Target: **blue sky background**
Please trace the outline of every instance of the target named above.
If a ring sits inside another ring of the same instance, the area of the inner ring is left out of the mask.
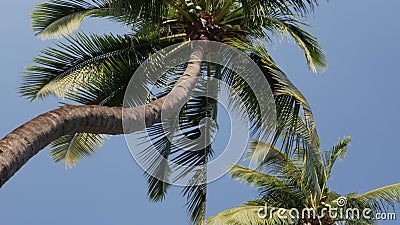
[[[342,194],[353,192],[361,193],[382,186],[400,182],[398,171],[400,167],[398,140],[400,121],[398,114],[400,107],[398,88],[400,81],[399,63],[400,45],[399,15],[400,2],[396,0],[377,1],[373,0],[335,0],[328,3],[323,2],[309,21],[313,26],[312,33],[318,36],[328,56],[329,69],[324,73],[315,75],[308,71],[302,54],[294,44],[284,42],[276,45],[270,50],[278,63],[309,100],[317,120],[317,126],[323,147],[328,147],[337,142],[338,138],[348,135],[353,137],[346,160],[336,165],[330,185],[332,189]],[[83,161],[75,168],[66,171],[64,165],[54,163],[50,157],[47,149],[41,152],[28,163],[9,181],[0,190],[0,224],[11,225],[42,224],[76,225],[81,224],[188,224],[184,206],[185,200],[181,197],[179,188],[172,188],[165,202],[155,204],[147,202],[145,182],[141,168],[134,163],[122,136],[110,138],[95,157]],[[57,107],[57,100],[36,101],[32,103],[20,97],[17,92],[24,66],[30,65],[33,57],[37,55],[40,49],[50,45],[54,41],[42,41],[34,37],[30,24],[29,13],[39,1],[6,1],[1,4],[3,9],[0,15],[0,63],[1,73],[0,94],[2,98],[0,133],[3,136],[30,118]],[[209,216],[229,207],[237,205],[256,196],[256,192],[245,185],[230,180],[225,177],[210,184],[207,214]],[[107,32],[114,31],[115,27],[108,22],[91,20],[85,23],[84,29],[90,31]],[[395,220],[378,224],[399,224]]]

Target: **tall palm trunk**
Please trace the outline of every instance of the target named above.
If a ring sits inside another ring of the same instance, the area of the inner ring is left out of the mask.
[[[190,93],[195,87],[197,79],[200,75],[201,65],[206,45],[196,44],[190,57],[188,65],[183,75],[178,81],[170,93],[163,97],[145,105],[138,107],[126,109],[119,107],[108,107],[95,105],[67,107],[57,109],[43,114],[29,121],[13,131],[4,138],[0,140],[0,187],[9,179],[31,158],[51,142],[65,135],[79,133],[112,134],[124,134],[123,123],[126,133],[131,133],[151,126],[161,120],[161,110],[170,116],[179,113],[180,107],[189,99]],[[124,109],[124,118],[121,116]]]

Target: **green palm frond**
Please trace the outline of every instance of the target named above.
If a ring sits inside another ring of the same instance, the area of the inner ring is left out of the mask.
[[[123,15],[122,19],[126,25],[133,25],[136,23],[145,23],[146,26],[153,27],[157,26],[161,24],[163,19],[166,19],[169,7],[168,3],[171,2],[172,4],[176,4],[172,1],[162,0],[149,0],[145,1],[125,0],[109,0],[110,10],[112,15]]]
[[[318,0],[276,0],[272,1],[268,0],[240,0],[242,6],[244,10],[244,14],[248,17],[247,23],[256,22],[252,19],[254,16],[261,15],[270,14],[270,10],[277,10],[280,14],[287,15],[298,15],[304,17],[311,13],[318,4]]]
[[[74,92],[67,95],[67,99],[75,101],[82,104],[91,105],[122,106],[122,100],[126,87],[126,82],[123,80],[129,79],[131,73],[126,76],[120,76],[116,78],[110,77],[98,76],[90,82],[84,83],[80,83],[80,86]],[[65,163],[67,167],[71,167],[77,164],[79,160],[85,157],[92,156],[103,143],[103,139],[108,136],[86,133],[75,133],[77,134],[67,135],[60,138],[50,144],[51,154],[56,162],[61,162]]]
[[[107,137],[106,135],[102,135],[86,133],[76,133],[78,134],[67,135],[60,138],[50,144],[52,158],[57,162],[64,162],[68,168],[75,165],[79,162],[79,160],[85,157],[92,156],[103,144],[103,139]]]
[[[294,39],[298,45],[304,52],[307,62],[311,70],[315,73],[317,70],[317,68],[326,69],[327,65],[326,63],[326,59],[325,55],[320,47],[318,42],[316,38],[307,32],[302,28],[300,26],[296,26],[296,24],[291,24],[289,23],[282,27],[283,30],[288,32]]]
[[[282,39],[285,37],[291,37],[295,42],[303,51],[308,65],[312,72],[317,72],[318,69],[323,70],[327,68],[326,57],[316,37],[309,33],[304,28],[309,28],[308,24],[298,19],[297,15],[291,14],[283,14],[278,10],[274,8],[269,8],[268,11],[264,11],[250,16],[253,21],[245,26],[246,33],[248,31],[248,36],[255,39],[266,40],[272,42],[272,36]],[[249,16],[244,14],[244,11],[238,11],[234,14],[225,18],[227,20],[221,23],[240,24],[243,22],[244,18]]]
[[[374,210],[381,212],[385,212],[387,211],[387,207],[395,208],[400,202],[400,184],[395,184],[391,185],[379,188],[362,194],[354,196],[354,200],[355,199],[370,207]]]
[[[190,141],[198,138],[202,135],[208,136],[217,131],[213,129],[202,130],[200,122],[202,119],[207,117],[216,118],[216,101],[207,97],[202,97],[202,93],[207,90],[202,81],[200,81],[193,93],[193,97],[184,105],[179,115],[179,126],[181,133],[176,133],[174,122],[166,121],[147,128],[147,133],[152,143],[152,147],[141,152],[141,157],[146,162],[146,168],[154,172],[152,174],[165,174],[166,180],[176,180],[184,177],[190,181],[181,193],[186,197],[187,201],[186,207],[191,219],[194,224],[200,224],[204,219],[207,193],[206,184],[203,184],[207,171],[206,165],[213,152],[211,146],[205,146],[204,143]],[[163,75],[160,79],[163,83],[160,89],[159,93],[153,93],[155,98],[161,97],[168,93],[176,81],[184,73],[186,66],[184,65],[175,68]],[[165,194],[167,185],[162,181],[147,174],[146,176],[149,186],[148,193],[150,200],[161,200]],[[156,151],[166,159],[168,158],[178,166],[171,167],[152,162],[162,159],[154,152]],[[182,166],[197,167],[195,171],[194,168],[179,168]],[[174,177],[169,177],[170,173],[174,173]],[[206,65],[202,68],[206,71]],[[174,142],[170,142],[173,138]]]
[[[319,154],[319,143],[318,136],[315,129],[314,120],[309,103],[301,93],[277,67],[269,56],[267,49],[264,45],[250,45],[245,43],[238,45],[239,42],[231,42],[236,48],[236,46],[245,51],[252,53],[251,57],[261,69],[268,81],[275,97],[276,113],[277,119],[276,130],[271,143],[272,145],[276,145],[280,139],[283,151],[289,153],[301,148],[305,150],[303,156],[308,167],[302,167],[302,171],[305,168],[321,168],[320,165],[323,165],[323,161]],[[319,190],[323,187],[324,179],[319,181],[319,177],[325,177],[325,171],[321,170],[306,170],[304,176],[308,179],[309,183],[313,184],[315,190]],[[246,106],[257,105],[256,99],[254,96],[246,99]],[[254,107],[250,110],[253,114],[258,112]],[[251,96],[251,91],[247,95]],[[257,114],[254,118],[259,118]]]
[[[145,130],[145,135],[150,137],[151,145],[143,150],[139,155],[144,162],[145,170],[150,173],[145,172],[145,176],[147,180],[148,188],[147,192],[149,200],[157,202],[158,201],[162,201],[165,197],[171,181],[170,175],[173,171],[168,160],[171,154],[171,152],[176,151],[176,147],[171,142],[171,133],[168,129],[166,124],[162,123],[158,123]],[[156,85],[159,89],[159,93],[152,93],[152,98],[156,99],[165,95],[170,91],[182,72],[183,71],[182,67],[177,67],[172,72],[162,75]],[[154,154],[156,150],[157,154]]]
[[[289,153],[303,148],[302,157],[308,165],[300,168],[304,172],[303,176],[308,179],[308,183],[313,184],[313,189],[320,193],[324,183],[325,171],[320,169],[324,165],[322,158],[319,153],[319,143],[318,136],[315,129],[314,120],[309,103],[301,93],[290,81],[283,72],[281,72],[270,57],[265,45],[256,43],[251,45],[239,40],[229,40],[228,43],[246,52],[250,53],[252,58],[264,74],[269,84],[275,98],[277,124],[271,143],[274,147],[277,143],[281,143],[283,151]],[[239,96],[247,102],[241,105],[239,100],[235,106],[250,114],[250,119],[254,121],[261,121],[261,116],[257,107],[258,103],[257,99],[254,94],[242,80],[238,77],[234,77],[229,72],[225,78],[227,83],[231,83],[233,88],[238,88],[234,96]],[[255,127],[260,130],[260,125]]]
[[[344,139],[339,141],[339,143],[338,143],[325,152],[324,157],[328,179],[330,177],[331,171],[333,166],[338,158],[342,159],[346,156],[347,150],[347,148],[351,140],[351,137],[345,137]]]
[[[261,206],[240,206],[229,209],[228,209],[216,215],[209,218],[205,221],[207,225],[227,225],[238,224],[236,225],[243,224],[260,224],[264,225],[265,224],[265,220],[259,218],[257,213],[260,207]]]
[[[195,140],[203,135],[205,143],[187,143],[178,141],[176,144],[180,151],[172,160],[176,163],[183,166],[193,166],[197,169],[184,169],[179,176],[191,176],[188,185],[184,187],[182,193],[187,199],[186,207],[191,219],[194,224],[203,224],[205,217],[205,213],[207,197],[207,186],[206,182],[207,176],[207,164],[214,152],[210,142],[211,138],[216,132],[217,127],[211,126],[210,127],[200,124],[201,120],[209,117],[215,121],[217,120],[217,100],[209,97],[205,97],[204,94],[208,89],[215,90],[219,87],[206,87],[207,83],[199,82],[195,91],[194,89],[194,95],[200,97],[192,97],[185,106],[184,106],[180,115],[180,125],[182,129],[187,128],[182,132],[187,138]],[[204,70],[211,73],[204,76],[216,76],[214,71],[207,70],[207,65],[203,65]]]
[[[251,134],[254,138],[258,138],[262,131],[266,131],[271,130],[265,126],[270,124],[263,124],[262,121],[267,121],[267,119],[261,110],[258,100],[251,86],[245,81],[241,75],[234,72],[226,68],[221,68],[222,79],[225,83],[229,85],[229,101],[230,101],[228,106],[231,110],[240,112],[240,114],[245,115],[248,119],[250,123]],[[245,71],[250,73],[253,71]]]
[[[153,140],[152,146],[148,148],[143,150],[140,155],[146,162],[145,168],[149,173],[145,172],[145,176],[147,180],[148,188],[148,198],[152,201],[161,201],[165,198],[169,184],[170,178],[170,174],[172,171],[168,161],[170,155],[173,148],[172,144],[168,138],[163,135],[164,130],[162,124],[157,124],[147,131],[150,136],[154,138]],[[154,147],[159,155],[154,155]],[[157,135],[158,139],[154,140]]]
[[[230,171],[230,175],[235,179],[249,184],[255,187],[260,191],[261,195],[265,195],[268,193],[278,193],[295,198],[299,198],[299,192],[294,189],[286,184],[281,180],[274,176],[258,171],[243,167],[238,165],[234,165]]]
[[[213,154],[213,150],[211,146],[203,146],[205,143],[193,144],[190,147],[187,143],[178,141],[177,145],[180,150],[180,153],[176,152],[177,156],[172,159],[177,164],[184,166],[201,167],[194,171],[191,169],[184,169],[179,176],[191,176],[190,181],[187,186],[184,187],[182,193],[187,199],[187,210],[194,224],[201,224],[205,217],[205,210],[207,198],[207,184],[204,184],[207,177],[207,163],[209,159]],[[216,131],[212,129],[200,130],[199,123],[203,118],[209,117],[213,117],[216,103],[215,100],[210,99],[207,97],[198,97],[190,100],[184,109],[184,113],[182,113],[181,118],[182,123],[181,127],[187,127],[186,131],[184,131],[184,135],[189,139],[196,139],[202,135],[205,135],[209,140]],[[195,151],[191,150],[193,148],[200,149]]]
[[[272,17],[263,17],[263,27],[273,33],[277,35],[287,34],[291,36],[297,44],[303,51],[308,65],[312,72],[317,72],[317,69],[326,69],[327,65],[326,61],[326,57],[317,40],[315,36],[312,35],[302,28],[302,26],[309,26],[308,24],[299,21],[293,18],[288,18],[277,15],[272,15]]]
[[[94,16],[107,13],[109,5],[107,0],[94,1],[62,0],[51,0],[47,2],[37,5],[35,9],[31,14],[33,29],[36,33],[39,36],[43,39],[54,38],[59,38],[70,34],[78,28],[86,16]]]
[[[305,166],[304,161],[304,157],[298,155],[298,151],[291,154],[290,159],[287,154],[272,146],[270,143],[258,141],[253,141],[250,146],[248,150],[248,157],[259,162],[258,164],[260,169],[264,169],[267,173],[272,174],[283,182],[288,186],[293,188],[299,190],[299,193],[309,193],[309,191],[315,191],[315,187],[319,188],[319,180],[315,176],[314,168]],[[252,158],[256,157],[257,159]]]
[[[94,77],[102,74],[114,65],[118,64],[122,61],[128,61],[131,67],[136,68],[152,53],[161,47],[157,46],[158,41],[154,43],[147,41],[147,37],[139,38],[128,35],[121,36],[107,35],[87,35],[79,32],[75,37],[68,38],[66,43],[61,42],[57,44],[57,48],[50,47],[42,51],[42,55],[34,59],[36,65],[27,67],[27,71],[24,75],[24,81],[20,88],[20,94],[33,100],[37,98],[42,98],[48,95],[55,95],[61,98],[65,97],[67,93],[77,88],[77,82],[83,83],[88,82]]]
[[[310,108],[304,97],[280,70],[269,56],[268,50],[266,48],[263,44],[250,44],[243,41],[230,39],[225,42],[249,54],[253,61],[258,65],[268,82],[275,98],[276,110],[278,121],[281,120],[288,121],[282,116],[290,116],[294,117],[298,115],[300,111],[300,107],[296,107],[295,103],[302,104],[305,112],[307,109],[309,121],[311,125],[313,120]],[[223,73],[222,79],[231,86],[231,105],[242,112],[247,114],[252,125],[252,133],[254,134],[261,130],[265,131],[267,128],[262,126],[261,121],[263,116],[261,113],[258,100],[249,84],[238,74],[224,70]],[[287,95],[294,100],[292,101],[281,101],[279,95]],[[279,111],[279,109],[295,110],[290,115],[284,114]],[[296,125],[292,124],[292,128]],[[241,103],[246,101],[246,104]],[[277,134],[276,137],[280,135],[281,134]]]
[[[271,208],[262,205],[260,206],[240,206],[229,209],[209,218],[205,221],[207,225],[242,225],[246,224],[257,225],[274,225],[278,224],[283,225],[295,224],[296,220],[290,216],[289,211],[282,208],[271,210]],[[264,212],[266,208],[268,212]],[[281,209],[280,213],[277,212]]]
[[[285,95],[294,99],[292,101],[288,101],[281,99],[277,99],[275,102],[277,106],[282,108],[289,109],[293,109],[295,106],[295,104],[301,104],[303,114],[308,125],[312,128],[314,125],[314,119],[312,113],[311,108],[308,102],[301,92],[297,88],[279,68],[272,59],[267,48],[264,44],[260,42],[248,43],[235,39],[229,39],[226,43],[231,45],[243,51],[248,52],[253,60],[259,67],[264,74],[265,77],[269,83],[272,91],[275,96]],[[225,79],[229,82],[235,81],[235,79]],[[297,116],[300,109],[299,107],[297,111]],[[251,99],[257,100],[253,98],[248,98],[251,102]],[[243,87],[239,86],[241,89],[245,89]],[[250,102],[250,106],[254,104]]]

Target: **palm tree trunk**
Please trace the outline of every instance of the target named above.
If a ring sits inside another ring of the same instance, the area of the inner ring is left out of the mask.
[[[170,93],[163,97],[145,105],[138,107],[126,109],[119,107],[108,107],[95,105],[83,106],[66,107],[53,110],[38,116],[13,131],[4,138],[0,140],[0,188],[9,179],[31,158],[50,143],[64,135],[79,133],[112,134],[112,135],[135,132],[151,126],[156,123],[161,121],[161,112],[168,114],[167,116],[163,114],[166,118],[179,112],[181,106],[189,99],[190,93],[194,88],[201,71],[201,65],[206,45],[198,44],[194,46],[187,68],[183,75],[178,81]],[[124,117],[121,115],[124,109]]]

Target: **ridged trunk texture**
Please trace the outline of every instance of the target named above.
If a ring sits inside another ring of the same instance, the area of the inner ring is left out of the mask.
[[[96,105],[67,107],[56,109],[43,114],[29,121],[13,131],[4,138],[0,140],[0,188],[8,180],[31,158],[50,143],[55,140],[65,135],[79,133],[111,134],[112,135],[135,132],[151,126],[161,120],[161,112],[167,116],[179,113],[180,107],[190,98],[190,92],[194,89],[197,79],[200,75],[203,56],[205,49],[205,43],[194,46],[188,65],[183,75],[177,82],[174,88],[165,96],[143,106],[126,109],[119,107],[109,107]],[[124,109],[124,116],[121,115]]]

